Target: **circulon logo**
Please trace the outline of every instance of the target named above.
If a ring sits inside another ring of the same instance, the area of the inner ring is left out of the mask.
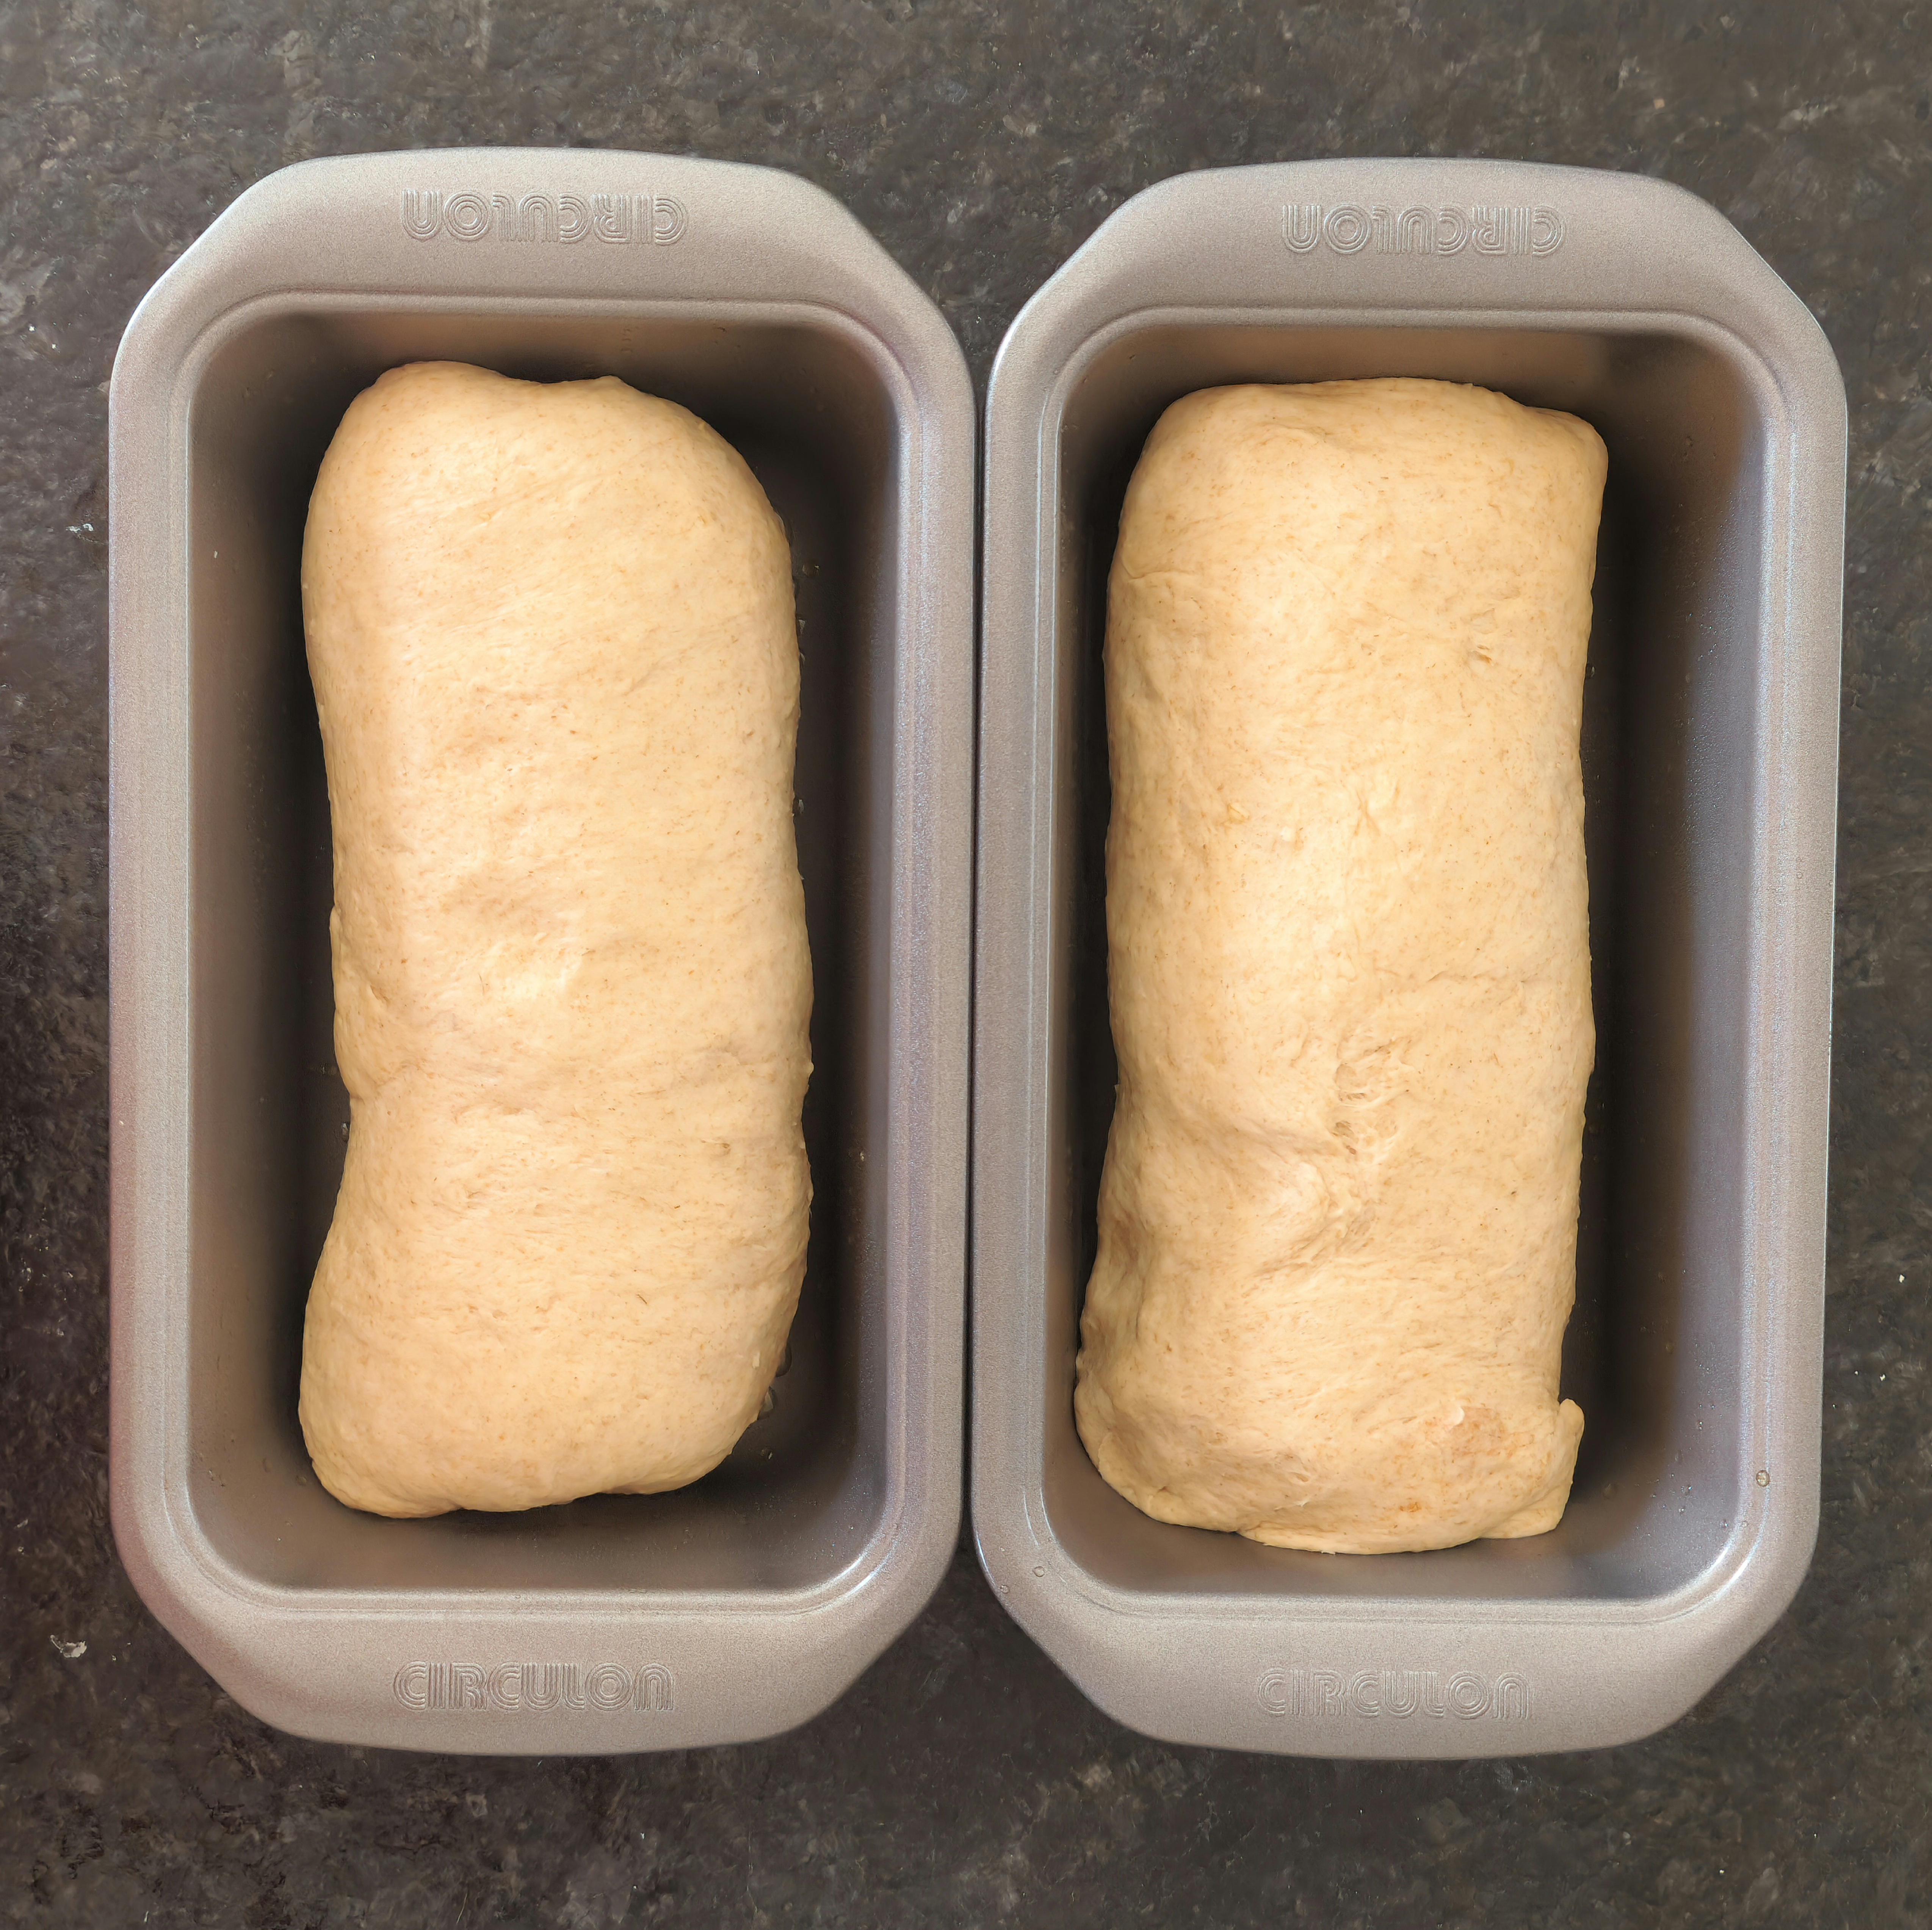
[[[398,1668],[392,1683],[394,1699],[405,1708],[417,1711],[523,1710],[670,1711],[673,1707],[673,1677],[670,1668],[657,1662],[632,1667],[609,1662],[583,1670],[575,1663],[505,1663],[487,1669],[479,1664],[414,1662]]]
[[[1292,203],[1283,205],[1281,233],[1287,249],[1297,254],[1307,254],[1322,245],[1341,255],[1352,255],[1370,248],[1379,254],[1456,254],[1466,248],[1479,255],[1549,257],[1562,246],[1566,230],[1558,212],[1545,206],[1411,206],[1396,210],[1382,205]]]
[[[1506,1672],[1491,1679],[1466,1670],[1444,1678],[1435,1671],[1410,1670],[1363,1671],[1346,1678],[1328,1670],[1278,1667],[1266,1670],[1258,1683],[1257,1696],[1264,1712],[1272,1717],[1301,1715],[1316,1717],[1516,1721],[1527,1720],[1530,1708],[1528,1685],[1520,1675]]]
[[[478,242],[493,236],[499,241],[573,244],[592,241],[614,245],[675,244],[688,227],[688,210],[672,197],[642,194],[591,194],[531,193],[520,197],[468,191],[404,191],[400,196],[400,218],[404,233],[414,240],[428,242],[442,235],[462,242]]]

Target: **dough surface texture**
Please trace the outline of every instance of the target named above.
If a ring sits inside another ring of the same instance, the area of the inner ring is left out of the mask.
[[[1579,732],[1605,451],[1586,424],[1469,386],[1405,379],[1202,391],[1172,405],[1154,429],[1129,488],[1110,585],[1106,668],[1113,803],[1106,848],[1110,1001],[1120,1078],[1100,1194],[1099,1249],[1085,1302],[1075,1405],[1081,1433],[1102,1476],[1149,1515],[1300,1549],[1360,1553],[1426,1549],[1549,1530],[1565,1507],[1584,1418],[1558,1391],[1562,1337],[1573,1301],[1584,1094],[1594,1053]]]
[[[792,815],[799,662],[784,528],[736,452],[693,415],[611,379],[541,385],[449,363],[391,371],[352,404],[327,453],[311,500],[302,569],[304,621],[326,758],[334,850],[335,1045],[352,1113],[340,1193],[307,1307],[300,1418],[320,1478],[344,1502],[390,1516],[529,1508],[602,1491],[654,1492],[691,1482],[720,1461],[753,1417],[778,1364],[803,1276],[811,1187],[802,1130],[812,982]]]

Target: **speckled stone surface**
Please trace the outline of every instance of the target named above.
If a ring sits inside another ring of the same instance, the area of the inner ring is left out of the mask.
[[[1932,894],[1932,392],[1922,335],[1932,278],[1932,8],[1869,3],[1678,4],[1068,5],[1066,0],[700,0],[197,4],[20,0],[0,5],[0,1922],[90,1925],[1902,1925],[1932,1921],[1932,1417],[1928,1417],[1932,985],[1924,959]],[[659,147],[788,167],[842,196],[949,314],[980,377],[1022,300],[1121,200],[1168,173],[1210,164],[1351,154],[1490,154],[1643,171],[1687,185],[1726,212],[1821,317],[1843,362],[1852,409],[1824,1511],[1814,1574],[1784,1621],[1691,1716],[1649,1742],[1590,1756],[1412,1768],[1279,1760],[1160,1746],[1094,1711],[1003,1614],[964,1550],[931,1610],[838,1705],[801,1732],[764,1745],[632,1760],[524,1762],[390,1755],[290,1740],[242,1713],[146,1615],[116,1562],[105,1505],[104,386],[122,325],[151,279],[249,182],[313,155],[475,141]]]

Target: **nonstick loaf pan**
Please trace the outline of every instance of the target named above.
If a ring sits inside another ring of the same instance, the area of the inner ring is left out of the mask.
[[[112,1509],[122,1555],[148,1604],[240,1703],[279,1726],[317,1738],[470,1752],[626,1751],[758,1737],[799,1723],[828,1703],[923,1606],[955,1545],[960,1502],[970,896],[974,397],[958,347],[937,311],[842,208],[801,181],[759,168],[620,152],[476,149],[318,161],[280,173],[244,193],[154,287],[128,326],[111,386]],[[296,1417],[303,1304],[339,1181],[347,1109],[332,1047],[330,825],[301,623],[298,566],[308,498],[322,454],[350,400],[389,366],[448,359],[539,379],[610,374],[692,407],[740,449],[790,530],[803,659],[796,818],[816,987],[806,1131],[815,1191],[808,1273],[789,1357],[769,1407],[718,1470],[679,1493],[596,1498],[524,1514],[388,1521],[341,1507],[315,1481]]]
[[[1034,297],[1000,349],[987,401],[975,1063],[972,1511],[982,1564],[1002,1602],[1088,1695],[1125,1724],[1174,1741],[1331,1757],[1475,1757],[1606,1745],[1651,1733],[1688,1709],[1782,1612],[1808,1567],[1816,1524],[1846,402],[1835,360],[1812,317],[1725,221],[1688,193],[1636,176],[1489,162],[1368,160],[1231,169],[1168,180],[1131,200]],[[1149,1519],[1102,1482],[1073,1425],[1073,1367],[1115,1075],[1107,1007],[1102,848],[1109,806],[1100,653],[1106,582],[1126,480],[1155,419],[1178,397],[1216,384],[1397,376],[1474,382],[1594,423],[1610,455],[1582,734],[1598,1064],[1588,1105],[1576,1310],[1564,1345],[1564,1386],[1588,1417],[1572,1501],[1554,1532],[1438,1552],[1362,1557],[1297,1553]]]

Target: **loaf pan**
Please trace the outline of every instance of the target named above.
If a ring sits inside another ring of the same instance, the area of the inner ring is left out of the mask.
[[[971,818],[973,395],[959,350],[937,311],[840,206],[801,181],[750,167],[607,152],[429,152],[310,162],[248,191],[158,283],[128,327],[111,386],[112,1507],[122,1556],[147,1604],[238,1702],[284,1729],[356,1743],[499,1753],[632,1751],[754,1738],[795,1725],[830,1703],[925,1604],[956,1544],[961,1485]],[[299,620],[298,561],[308,498],[322,454],[350,399],[388,366],[435,357],[545,380],[610,374],[694,408],[742,452],[790,527],[803,654],[797,821],[816,988],[806,1130],[815,1191],[808,1267],[789,1358],[770,1406],[717,1472],[674,1495],[596,1498],[522,1514],[388,1521],[341,1507],[316,1484],[296,1417],[303,1304],[340,1178],[347,1110],[332,1048],[330,839],[322,759]]]
[[[1174,1741],[1327,1757],[1472,1757],[1606,1745],[1651,1733],[1686,1710],[1782,1612],[1808,1565],[1817,1510],[1845,401],[1835,360],[1810,314],[1724,220],[1690,195],[1646,178],[1498,163],[1366,161],[1204,172],[1160,185],[1125,205],[1028,305],[1002,345],[988,398],[975,1072],[974,1517],[982,1561],[1000,1600],[1090,1697],[1125,1724]],[[1572,1502],[1555,1532],[1437,1552],[1359,1558],[1283,1550],[1147,1518],[1102,1482],[1076,1436],[1070,1396],[1114,1075],[1106,1000],[1102,848],[1108,806],[1101,658],[1106,580],[1126,479],[1156,418],[1178,396],[1214,385],[1386,376],[1470,381],[1588,418],[1610,452],[1583,733],[1598,1068],[1588,1096],[1576,1311],[1566,1340],[1563,1385],[1588,1418]]]

